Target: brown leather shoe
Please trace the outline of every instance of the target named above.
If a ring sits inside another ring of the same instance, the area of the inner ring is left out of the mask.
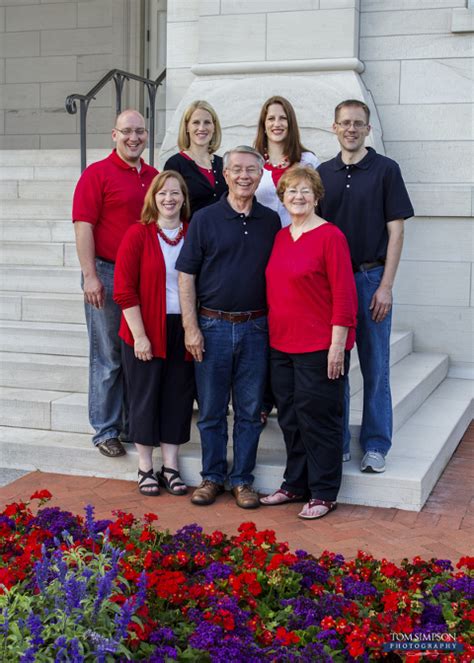
[[[240,485],[232,488],[232,493],[235,498],[237,506],[246,509],[253,509],[259,507],[259,499],[258,495],[251,485]]]
[[[193,504],[202,506],[209,505],[215,502],[217,496],[224,493],[224,486],[216,483],[210,480],[203,480],[201,484],[197,487],[192,496],[191,501]]]

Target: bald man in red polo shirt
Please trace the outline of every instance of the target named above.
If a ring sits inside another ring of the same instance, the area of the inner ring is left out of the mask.
[[[73,203],[73,219],[75,230],[77,252],[81,267],[86,319],[89,337],[89,420],[95,431],[92,441],[102,454],[108,457],[118,457],[126,453],[119,439],[124,423],[123,402],[124,398],[119,340],[118,335],[121,312],[113,300],[113,285],[116,254],[122,238],[129,226],[139,220],[146,191],[158,171],[144,162],[141,156],[147,144],[148,135],[143,116],[135,110],[125,110],[118,116],[111,135],[116,147],[107,158],[90,165],[83,173],[76,186]]]

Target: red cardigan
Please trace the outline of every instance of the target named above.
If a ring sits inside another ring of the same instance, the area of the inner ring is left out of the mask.
[[[140,223],[136,223],[126,231],[118,251],[114,276],[114,300],[122,310],[136,306],[140,306],[144,327],[152,346],[152,353],[154,357],[166,358],[166,279],[165,264],[157,233],[156,225],[152,223],[145,225]],[[134,346],[134,339],[123,314],[118,335],[129,345]],[[192,356],[186,352],[186,359],[191,360]],[[187,231],[187,224],[184,224],[184,230]]]

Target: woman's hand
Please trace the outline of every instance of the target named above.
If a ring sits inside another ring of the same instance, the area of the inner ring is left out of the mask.
[[[153,358],[151,344],[147,336],[146,335],[135,338],[134,343],[134,350],[136,358],[143,361],[149,361]]]
[[[344,369],[345,347],[346,346],[338,344],[332,343],[329,349],[328,356],[328,379],[337,379],[344,375]]]

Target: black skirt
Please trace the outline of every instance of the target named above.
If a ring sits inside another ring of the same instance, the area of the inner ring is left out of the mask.
[[[129,438],[131,442],[149,446],[159,446],[160,442],[178,445],[189,441],[193,404],[195,393],[194,370],[194,362],[185,360],[184,332],[180,314],[169,314],[166,319],[167,327],[167,359],[154,358],[150,361],[142,361],[135,357],[134,348],[122,341],[122,361],[125,375],[129,412]]]

